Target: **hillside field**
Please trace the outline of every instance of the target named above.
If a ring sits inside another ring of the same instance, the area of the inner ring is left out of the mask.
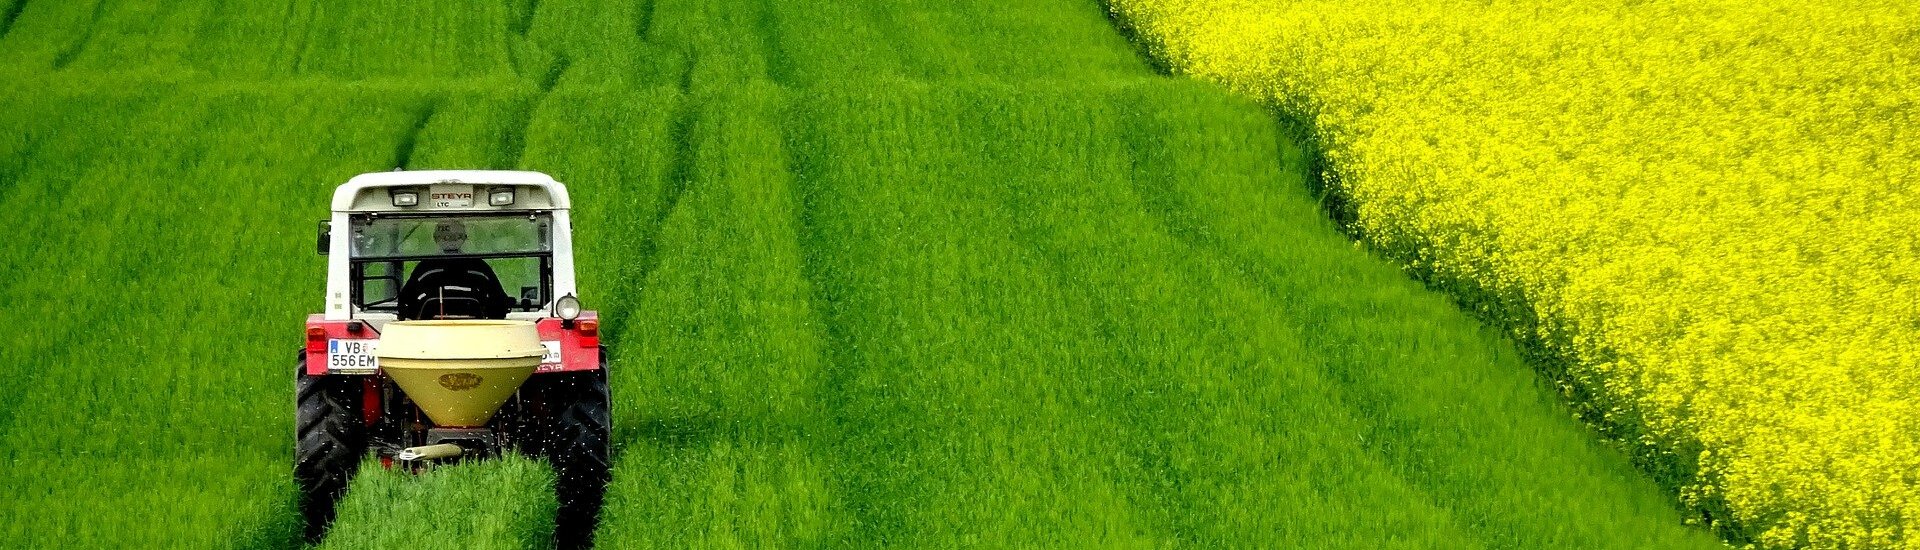
[[[320,307],[324,276],[312,234],[333,187],[357,173],[404,168],[531,168],[570,184],[583,301],[601,312],[615,404],[615,471],[597,538],[603,547],[847,547],[1678,548],[1716,545],[1708,531],[1685,526],[1670,496],[1582,425],[1506,338],[1341,235],[1310,188],[1309,153],[1259,104],[1207,84],[1157,74],[1092,1],[829,3],[519,0],[478,7],[427,2],[0,1],[0,211],[8,238],[0,266],[0,355],[0,547],[292,547],[298,527],[290,473],[293,361],[303,315]],[[451,467],[414,480],[375,471],[347,495],[331,546],[388,545],[465,508],[473,525],[457,534],[509,545],[546,527],[541,470],[516,460]]]

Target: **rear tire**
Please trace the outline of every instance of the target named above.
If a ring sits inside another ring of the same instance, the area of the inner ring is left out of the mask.
[[[296,444],[293,469],[294,479],[300,492],[299,507],[304,521],[303,536],[308,543],[318,544],[335,517],[337,501],[345,492],[367,449],[367,429],[362,416],[363,381],[358,376],[308,376],[306,369],[306,357],[303,352],[297,364],[296,383]]]
[[[555,491],[559,506],[555,527],[555,541],[559,549],[587,548],[592,546],[606,487],[610,480],[610,395],[604,369],[599,370],[536,375],[540,398],[551,415],[534,421],[540,432],[523,449],[537,450],[551,463],[556,475]]]

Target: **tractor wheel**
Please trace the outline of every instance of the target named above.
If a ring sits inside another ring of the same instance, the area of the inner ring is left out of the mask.
[[[553,413],[545,443],[546,456],[555,469],[559,511],[556,521],[556,544],[562,549],[591,547],[606,487],[610,479],[610,399],[605,370],[550,374],[546,389],[546,404]]]
[[[367,430],[362,417],[363,380],[356,376],[309,376],[306,371],[306,360],[304,352],[297,364],[296,385],[296,444],[293,476],[300,491],[299,507],[304,520],[304,537],[308,543],[318,543],[334,518],[338,500],[345,492],[367,449]]]

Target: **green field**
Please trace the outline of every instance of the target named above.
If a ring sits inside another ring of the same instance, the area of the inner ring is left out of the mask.
[[[1309,189],[1308,154],[1260,107],[1209,86],[1156,74],[1091,1],[830,3],[515,1],[480,8],[421,2],[0,1],[0,204],[8,241],[0,260],[0,390],[0,547],[289,547],[297,531],[291,479],[292,364],[303,314],[319,309],[324,276],[311,234],[333,186],[360,172],[405,168],[525,168],[546,171],[572,186],[584,301],[603,316],[615,403],[615,472],[598,536],[603,547],[774,546],[1627,548],[1713,546],[1712,536],[1684,525],[1670,498],[1580,424],[1506,339],[1341,236]],[[510,498],[543,477],[513,463],[362,480],[342,505],[340,547],[406,539],[461,502],[479,516],[464,536],[519,536],[551,523]]]
[[[552,471],[546,464],[518,458],[460,463],[451,467],[430,469],[417,474],[380,470],[377,461],[367,460],[350,490],[356,497],[342,502],[336,522],[338,528],[330,530],[321,549],[385,548],[471,550],[530,548],[551,544],[556,506]],[[472,485],[487,485],[488,491],[469,490]]]

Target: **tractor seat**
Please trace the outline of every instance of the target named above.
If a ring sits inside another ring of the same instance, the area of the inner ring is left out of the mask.
[[[413,311],[414,315],[408,318],[417,319],[470,319],[493,318],[484,316],[486,311],[485,304],[479,299],[468,297],[457,297],[449,296],[444,298],[432,297],[425,299]]]
[[[398,302],[398,316],[402,319],[505,319],[509,305],[508,299],[496,275],[485,261],[471,258],[422,261],[415,269],[401,290]]]

